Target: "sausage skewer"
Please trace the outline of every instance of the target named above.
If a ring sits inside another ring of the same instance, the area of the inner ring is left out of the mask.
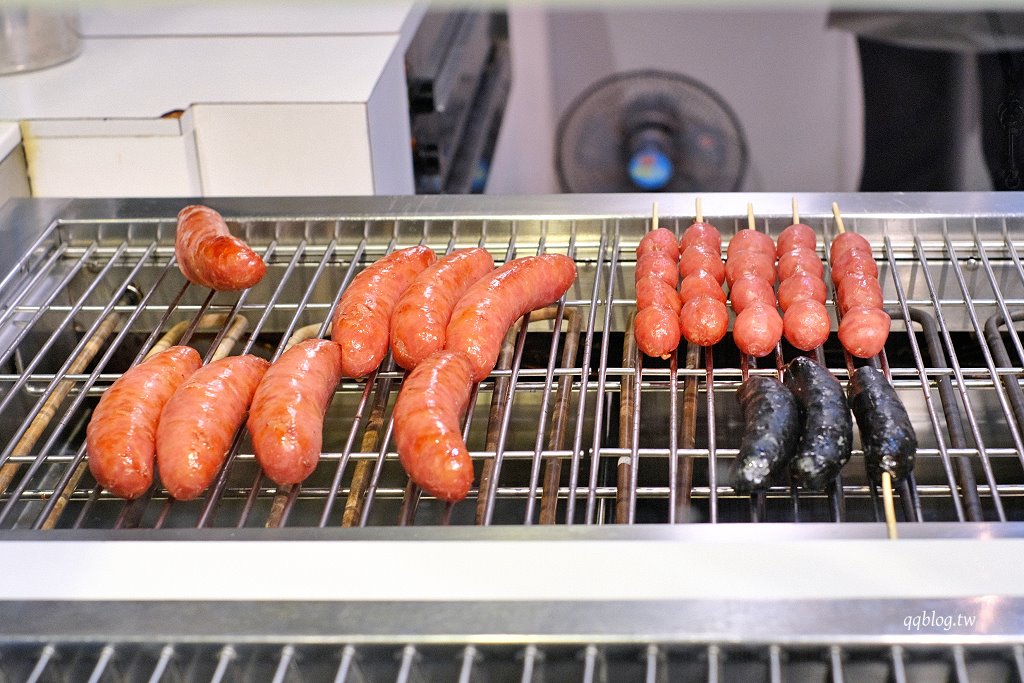
[[[679,316],[682,303],[678,295],[680,247],[674,233],[658,226],[658,211],[656,201],[652,206],[651,228],[641,240],[636,251],[635,285],[637,301],[637,311],[633,333],[638,347],[647,355],[667,359],[678,347],[681,333]]]
[[[783,333],[783,321],[777,312],[774,290],[775,274],[775,243],[769,235],[756,230],[752,204],[748,204],[748,229],[737,232],[729,243],[726,266],[731,295],[736,294],[733,298],[733,307],[737,314],[733,328],[734,341],[742,354],[746,356],[763,357],[775,351]],[[737,311],[743,285],[736,286],[742,277],[750,277],[766,281],[769,287],[763,289],[764,300],[743,301]]]

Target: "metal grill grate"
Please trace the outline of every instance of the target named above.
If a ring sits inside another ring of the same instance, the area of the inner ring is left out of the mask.
[[[187,284],[173,263],[173,219],[118,217],[56,221],[3,281],[0,332],[0,529],[380,526],[451,524],[569,524],[794,521],[876,521],[882,518],[879,492],[865,478],[859,450],[833,489],[819,496],[780,486],[755,497],[734,495],[724,474],[737,448],[741,420],[734,396],[744,364],[729,338],[706,353],[684,347],[668,362],[640,357],[632,341],[634,247],[648,224],[640,217],[504,218],[499,216],[270,218],[249,216],[231,222],[266,257],[269,275],[249,292],[215,294]],[[211,490],[196,502],[175,502],[159,487],[129,504],[98,489],[84,465],[84,435],[91,409],[106,386],[161,341],[193,344],[208,360],[216,355],[251,352],[274,359],[294,335],[322,335],[326,318],[356,271],[394,249],[420,243],[441,251],[480,244],[498,260],[546,251],[570,254],[578,264],[580,276],[562,304],[533,314],[508,335],[497,372],[478,387],[465,425],[479,485],[462,504],[446,507],[409,486],[392,449],[390,411],[403,378],[390,361],[366,381],[340,384],[326,420],[324,452],[318,469],[302,486],[279,489],[261,475],[244,432]],[[1021,218],[1002,215],[861,214],[847,211],[847,225],[871,238],[894,328],[881,363],[887,366],[917,428],[921,443],[916,476],[898,491],[902,521],[1024,521],[1024,397],[1020,388],[1024,351],[1016,322],[1024,318],[1024,267],[1012,236],[1021,231]],[[844,382],[850,370],[833,333],[820,358]],[[834,231],[830,215],[805,211],[805,219],[827,243]],[[738,213],[707,214],[726,236],[745,226]],[[753,372],[773,373],[796,352],[783,344],[779,355]],[[775,235],[790,221],[782,214],[759,215],[759,223]],[[684,217],[662,220],[680,234],[690,220]]]

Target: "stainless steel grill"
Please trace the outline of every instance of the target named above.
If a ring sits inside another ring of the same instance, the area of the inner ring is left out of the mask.
[[[859,450],[831,491],[816,495],[782,485],[757,496],[735,495],[726,478],[743,426],[734,393],[744,373],[776,373],[796,352],[784,343],[775,357],[748,369],[729,338],[707,352],[684,346],[668,361],[643,358],[632,341],[634,248],[649,225],[647,197],[438,198],[214,201],[269,265],[265,280],[246,293],[213,293],[188,285],[173,263],[174,216],[182,201],[15,202],[0,217],[13,248],[0,255],[0,394],[0,549],[28,563],[0,578],[3,663],[15,678],[104,680],[116,669],[130,678],[227,680],[270,667],[276,680],[536,680],[543,667],[551,680],[674,680],[680,671],[712,680],[867,680],[879,673],[911,681],[927,669],[958,681],[1021,678],[1022,596],[993,557],[1019,542],[1024,522],[1024,346],[1021,341],[1024,268],[1015,238],[1024,232],[1024,209],[1011,195],[799,195],[802,221],[816,227],[826,249],[834,231],[829,203],[839,200],[848,226],[872,240],[893,330],[881,360],[907,407],[921,440],[915,477],[896,491],[903,540],[885,544],[880,494],[865,476]],[[272,360],[299,337],[324,335],[331,310],[356,271],[392,250],[417,243],[439,251],[480,244],[501,260],[546,251],[571,255],[580,277],[560,304],[533,314],[509,331],[496,372],[476,389],[464,430],[477,467],[476,485],[466,502],[447,507],[410,486],[392,449],[390,413],[403,377],[390,360],[364,382],[342,382],[328,411],[321,465],[302,486],[277,488],[260,474],[244,429],[214,485],[199,501],[175,502],[159,487],[130,504],[99,490],[84,464],[84,432],[97,398],[123,372],[162,344],[191,343],[206,359],[251,351]],[[127,546],[152,563],[165,546],[180,547],[185,566],[209,564],[211,548],[260,546],[270,558],[312,541],[296,561],[317,566],[311,590],[239,588],[215,571],[225,596],[202,591],[196,568],[183,570],[180,587],[131,596],[108,577],[85,589],[60,583],[82,557],[91,577],[108,573],[104,552]],[[482,572],[496,593],[458,593],[458,587],[401,597],[367,588],[396,579],[372,576],[399,546],[424,562],[402,576],[425,572],[451,557]],[[752,199],[760,227],[776,234],[789,223],[789,195],[704,196],[704,215],[727,236],[746,226],[745,203]],[[787,552],[815,566],[833,556],[870,574],[865,549],[911,571],[885,581],[842,575],[837,593],[811,579],[805,596],[787,573]],[[706,579],[677,594],[664,577],[610,583],[624,561],[636,572],[661,555],[686,551],[685,570],[722,561]],[[723,587],[744,572],[725,556],[743,543],[762,544],[765,590],[756,596]],[[938,606],[947,612],[989,615],[974,629],[905,632],[903,618]],[[324,580],[339,567],[322,547],[359,548],[359,581],[338,589]],[[694,196],[661,197],[662,223],[681,232],[690,223]],[[964,553],[997,565],[935,577],[922,564]],[[552,540],[588,552],[607,548],[611,562],[555,565]],[[851,368],[834,334],[819,357],[844,382]],[[527,580],[520,594],[507,578],[545,568],[561,575]],[[570,593],[560,603],[538,586],[552,579]],[[644,544],[656,556],[631,562],[618,555]]]

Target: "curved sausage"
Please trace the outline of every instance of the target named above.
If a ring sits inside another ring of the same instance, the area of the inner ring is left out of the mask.
[[[223,218],[218,212],[206,206],[191,205],[182,209],[178,215],[175,248],[175,255],[180,269],[187,279],[196,284],[216,290],[234,291],[252,287],[262,279],[266,270],[266,265],[259,255],[240,239],[231,235]]]
[[[821,278],[817,278],[804,274],[797,274],[782,281],[779,285],[777,293],[779,307],[785,311],[796,302],[801,300],[810,299],[823,303],[827,300],[827,291],[825,283]]]
[[[917,446],[917,437],[905,407],[893,387],[879,370],[869,366],[863,366],[854,371],[849,386],[849,401],[858,425],[868,474],[874,481],[880,481],[882,471],[889,472],[897,481],[909,474],[913,469]]]
[[[400,297],[420,273],[435,261],[436,257],[432,250],[423,245],[396,251],[368,266],[355,277],[340,299],[332,320],[332,340],[340,345],[342,353],[342,371],[345,376],[356,378],[364,377],[378,367],[387,353],[392,313]]]
[[[418,486],[443,501],[456,502],[466,498],[474,478],[473,465],[463,438],[459,421],[467,406],[474,382],[474,364],[460,352],[441,351],[423,360],[404,380],[393,410],[395,444],[400,461],[411,480]]]
[[[792,224],[783,230],[779,235],[777,239],[777,245],[776,256],[779,257],[783,254],[795,248],[806,248],[816,252],[817,246],[817,235],[813,228],[804,224]]]
[[[829,253],[829,261],[834,262],[844,253],[849,250],[855,248],[871,252],[871,244],[861,235],[854,232],[842,232],[831,242]]]
[[[863,358],[869,358],[880,353],[884,346],[890,331],[891,319],[883,310],[876,308],[855,307],[848,310],[843,316],[838,329],[838,336],[843,347],[852,355]]]
[[[474,364],[474,381],[481,381],[488,376],[495,366],[504,335],[512,324],[525,313],[557,301],[564,295],[576,278],[576,266],[571,258],[558,254],[545,254],[512,260],[471,286],[456,306],[447,329],[446,349],[464,352]],[[676,273],[674,262],[672,272]]]
[[[761,303],[754,303],[738,314],[734,322],[733,331],[734,340],[741,353],[756,357],[764,357],[773,352],[781,339],[783,330],[783,322],[774,306]]]
[[[848,274],[859,274],[877,279],[878,269],[871,252],[860,249],[854,248],[841,254],[836,260],[831,263],[831,276],[834,284],[838,285]]]
[[[651,274],[658,276],[674,288],[679,284],[678,261],[662,252],[652,252],[636,262],[635,279],[639,280]]]
[[[769,235],[755,230],[746,229],[738,232],[732,237],[728,245],[727,254],[727,258],[730,259],[736,254],[743,251],[753,251],[761,253],[767,257],[774,263],[776,252],[776,247],[775,243]]]
[[[841,386],[828,370],[806,357],[800,356],[791,361],[787,367],[785,383],[792,391],[800,407],[802,416],[801,434],[796,454],[791,462],[790,471],[796,483],[813,490],[820,490],[833,481],[850,457],[852,446],[852,418]]]
[[[684,278],[693,273],[701,270],[711,274],[718,282],[720,286],[726,276],[725,266],[722,260],[720,251],[715,251],[703,245],[695,245],[688,248],[682,253],[679,264],[680,275]]]
[[[779,280],[784,280],[798,273],[806,274],[821,278],[824,272],[822,262],[816,251],[799,247],[785,252],[779,257],[777,271]]]
[[[702,245],[721,254],[721,236],[719,230],[714,226],[709,223],[703,222],[695,222],[688,227],[684,232],[680,242],[680,253],[691,246],[698,244]]]
[[[726,335],[729,319],[728,312],[723,301],[707,296],[699,296],[685,303],[680,313],[680,322],[681,332],[688,342],[701,346],[711,346],[719,342]]]
[[[734,489],[741,492],[764,488],[768,485],[770,477],[788,463],[795,453],[799,438],[799,410],[794,393],[775,377],[753,376],[743,383],[736,394],[744,414],[744,429],[737,458],[733,461],[730,471]]]
[[[210,485],[224,461],[237,431],[241,427],[257,387],[269,365],[268,361],[253,355],[222,358],[199,369],[181,384],[163,407],[156,433],[156,457],[161,483],[176,500],[193,500]]]
[[[200,367],[203,361],[196,350],[185,346],[174,346],[129,369],[106,390],[93,412],[87,427],[86,445],[90,472],[101,486],[115,495],[130,499],[140,497],[152,484],[157,428],[162,409],[181,383]]]
[[[651,253],[660,252],[677,260],[680,252],[679,243],[674,233],[664,228],[657,228],[657,229],[647,232],[641,240],[636,250],[636,255],[638,260]]]
[[[265,373],[254,394],[247,423],[256,458],[268,477],[280,485],[299,484],[315,469],[321,455],[324,418],[329,403],[342,376],[343,350],[336,342],[322,339],[310,339],[296,345],[284,353]]]
[[[767,256],[761,251],[749,250],[739,252],[729,257],[726,263],[726,279],[730,286],[739,278],[748,275],[756,276],[763,279],[770,285],[774,285],[776,278],[776,273],[774,261],[774,256]]]
[[[406,369],[412,369],[424,358],[444,348],[445,331],[455,305],[469,287],[494,269],[493,260],[487,250],[480,248],[458,250],[440,259],[420,273],[398,301],[392,314],[390,328],[391,350],[397,364]]]
[[[710,296],[724,303],[727,299],[721,284],[714,276],[703,270],[698,270],[684,277],[679,290],[682,302],[684,303],[698,296]]]
[[[657,305],[639,310],[634,320],[634,335],[639,349],[648,356],[655,357],[667,358],[675,351],[679,344],[681,333],[679,313],[668,307]]]
[[[772,286],[765,280],[752,274],[747,274],[736,279],[730,288],[729,296],[732,308],[738,314],[750,305],[759,302],[774,306],[776,296]]]
[[[649,274],[636,282],[636,304],[638,310],[647,308],[653,305],[661,305],[676,311],[682,308],[683,302],[680,293],[655,274]]]
[[[827,310],[823,304],[812,299],[805,299],[792,304],[785,312],[783,316],[783,332],[786,339],[796,348],[803,351],[809,351],[818,347],[825,343],[830,333],[831,323]]]
[[[844,315],[849,310],[856,307],[873,308],[882,308],[884,303],[881,286],[877,279],[863,274],[851,273],[842,279],[837,288],[837,297],[839,310]]]

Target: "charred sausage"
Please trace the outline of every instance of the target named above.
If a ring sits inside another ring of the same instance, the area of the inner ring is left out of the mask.
[[[412,369],[424,358],[444,348],[445,331],[455,305],[469,287],[494,269],[493,259],[485,249],[473,248],[456,251],[442,258],[421,272],[400,298],[391,317],[390,332],[392,354],[397,364],[406,369]]]
[[[816,252],[817,246],[817,235],[813,228],[804,224],[792,224],[783,230],[779,235],[777,241],[776,257],[780,257],[785,253],[795,248],[806,248]]]
[[[738,456],[733,462],[731,468],[731,479],[736,490],[742,492],[766,488],[771,476],[787,465],[795,453],[799,438],[799,409],[793,393],[780,381],[774,377],[753,376],[742,384],[737,393],[744,417],[744,429]]]
[[[157,429],[162,409],[180,384],[200,367],[202,361],[198,353],[190,347],[174,346],[129,369],[106,390],[94,410],[87,428],[86,442],[89,468],[97,483],[115,495],[130,499],[140,496],[152,485]]]
[[[267,476],[280,485],[299,484],[315,469],[321,455],[324,418],[329,402],[342,376],[342,349],[336,342],[320,339],[310,339],[296,345],[284,353],[265,373],[254,394],[247,423],[256,457]]]
[[[668,358],[675,350],[679,344],[681,334],[680,313],[670,308],[658,304],[638,310],[634,323],[634,335],[639,349],[645,354],[652,357]],[[684,304],[682,311],[686,308]]]
[[[199,369],[182,383],[163,407],[156,433],[156,460],[161,482],[171,496],[179,500],[190,500],[201,494],[213,480],[225,459],[236,432],[242,425],[256,389],[269,365],[266,360],[252,355],[222,358]]]
[[[841,386],[828,370],[806,357],[800,356],[789,363],[785,383],[792,391],[801,410],[801,433],[797,451],[791,463],[791,473],[796,483],[813,490],[820,490],[833,481],[843,466],[850,459],[852,444],[852,417]]]
[[[474,381],[482,381],[494,368],[504,335],[514,321],[527,312],[554,302],[563,296],[576,278],[576,265],[570,257],[557,254],[544,254],[512,260],[473,285],[457,304],[447,329],[446,349],[464,352],[474,364]],[[672,272],[676,272],[674,262]]]
[[[709,296],[698,296],[685,303],[680,313],[680,326],[682,335],[690,342],[702,346],[711,346],[719,342],[725,336],[728,326],[729,316],[724,302]]]
[[[231,235],[223,218],[217,211],[205,206],[192,205],[184,208],[178,214],[175,249],[175,255],[180,269],[187,279],[196,284],[216,290],[242,290],[253,286],[261,280],[266,270],[266,265],[259,255],[240,239]]]
[[[831,323],[827,310],[823,304],[812,299],[804,299],[793,304],[786,310],[783,316],[783,332],[785,337],[794,347],[803,351],[809,351],[822,345],[828,338],[830,331]]]
[[[917,437],[905,408],[893,387],[877,369],[864,365],[853,372],[849,386],[849,401],[858,425],[868,474],[874,481],[879,481],[883,472],[889,472],[897,481],[907,476],[913,469],[917,446]]]
[[[777,294],[779,306],[784,311],[796,302],[807,299],[814,300],[824,304],[827,298],[827,291],[825,283],[821,278],[817,278],[804,274],[797,274],[782,281],[779,285]]]
[[[472,462],[463,439],[459,421],[466,409],[474,381],[475,367],[473,362],[461,352],[441,351],[422,361],[404,380],[393,412],[395,442],[400,461],[412,481],[421,488],[443,501],[453,502],[463,500],[470,490],[474,476]]]
[[[846,311],[839,325],[838,334],[841,344],[852,355],[863,358],[869,358],[879,353],[883,349],[890,331],[891,319],[883,310],[876,308],[855,307]]]
[[[741,353],[756,357],[763,357],[774,351],[782,336],[783,328],[783,322],[774,306],[763,303],[754,303],[745,308],[735,319],[733,329],[734,340]]]
[[[342,354],[342,371],[345,376],[356,378],[364,377],[378,367],[387,353],[392,313],[400,297],[420,273],[435,261],[436,257],[432,250],[423,245],[396,251],[367,267],[355,277],[340,299],[332,320],[332,339],[340,346]]]

